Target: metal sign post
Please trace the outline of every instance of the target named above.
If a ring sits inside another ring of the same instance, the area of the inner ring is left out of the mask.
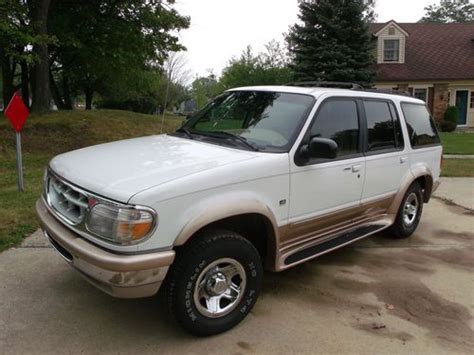
[[[18,184],[18,191],[23,192],[24,190],[23,163],[22,165],[21,138],[21,131],[26,120],[29,114],[28,108],[26,107],[18,93],[14,93],[10,102],[4,112],[5,116],[9,119],[16,133],[16,154],[17,162]]]
[[[21,134],[20,132],[16,132],[16,151],[18,178],[18,191],[23,192],[24,190],[23,166],[22,161],[21,140]]]

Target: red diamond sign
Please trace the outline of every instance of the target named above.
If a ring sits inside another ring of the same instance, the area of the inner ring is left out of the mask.
[[[27,118],[29,114],[29,110],[24,104],[18,93],[15,93],[12,98],[10,102],[4,112],[5,116],[9,119],[15,131],[18,133],[21,131]]]

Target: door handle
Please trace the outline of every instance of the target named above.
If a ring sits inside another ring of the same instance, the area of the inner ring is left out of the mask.
[[[360,172],[361,168],[361,165],[355,165],[353,166],[352,167],[352,172],[355,173]]]
[[[400,163],[403,164],[407,162],[408,161],[408,157],[400,157]]]

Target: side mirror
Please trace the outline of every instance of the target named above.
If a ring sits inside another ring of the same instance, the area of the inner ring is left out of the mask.
[[[302,147],[302,152],[305,157],[310,158],[333,159],[337,158],[338,145],[334,140],[325,138],[314,137],[310,140],[309,144]]]

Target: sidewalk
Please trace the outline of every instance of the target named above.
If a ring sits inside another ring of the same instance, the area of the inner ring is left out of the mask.
[[[455,204],[474,211],[474,178],[441,178],[441,184],[435,192],[433,196],[455,203]]]

